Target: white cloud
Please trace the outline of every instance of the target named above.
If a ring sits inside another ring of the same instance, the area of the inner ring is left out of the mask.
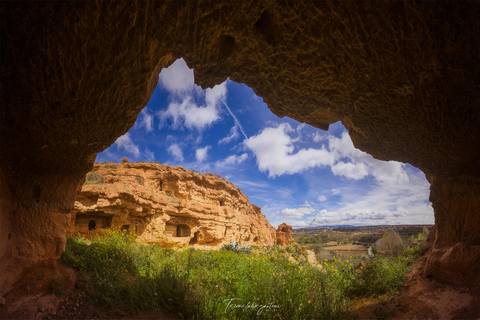
[[[348,178],[357,180],[362,179],[368,175],[369,174],[367,166],[363,163],[357,163],[359,164],[349,162],[347,163],[340,161],[330,168],[332,172],[334,175],[341,176],[339,175],[344,176]]]
[[[181,148],[178,144],[174,143],[167,148],[167,150],[175,159],[179,161],[183,161],[183,153]]]
[[[145,127],[146,132],[148,133],[153,131],[153,117],[154,119],[152,112],[149,108],[145,107],[141,112],[140,114],[140,118],[139,127]]]
[[[316,211],[308,201],[305,201],[304,204],[300,205],[299,208],[287,208],[282,210],[281,213],[283,218],[288,219],[292,218],[299,219],[306,215],[312,214]]]
[[[408,176],[404,170],[404,164],[396,161],[382,161],[375,159],[370,155],[355,148],[348,132],[344,132],[340,138],[329,134],[326,139],[316,135],[312,138],[318,142],[324,139],[328,142],[328,150],[323,146],[319,149],[312,148],[295,150],[295,143],[299,141],[300,137],[292,138],[292,134],[302,129],[301,124],[295,131],[288,123],[283,123],[274,127],[266,127],[261,133],[246,140],[245,145],[255,154],[259,171],[268,172],[269,178],[281,175],[298,173],[311,168],[329,166],[333,174],[351,179],[359,180],[371,175],[379,182],[391,184],[408,181]]]
[[[208,150],[212,147],[209,146],[205,146],[207,147],[199,148],[196,151],[196,158],[197,162],[203,162],[207,157]]]
[[[215,106],[220,103],[222,103],[225,101],[227,93],[227,81],[224,81],[224,82],[211,88],[207,88],[205,91],[205,99],[207,106]]]
[[[331,191],[333,195],[336,195],[340,193],[340,189],[338,189],[332,188]]]
[[[231,155],[224,159],[224,160],[216,162],[216,166],[221,167],[223,166],[234,165],[242,163],[248,158],[248,154],[247,153],[243,153],[243,154],[239,156],[235,155]]]
[[[166,110],[157,112],[158,115],[161,121],[161,127],[167,119],[171,118],[173,123],[173,128],[178,128],[182,125],[184,125],[189,129],[196,129],[200,131],[219,119],[218,109],[213,105],[207,105],[203,107],[199,107],[190,97],[186,97],[181,103],[171,102]]]
[[[434,222],[433,208],[425,202],[428,198],[429,190],[429,184],[422,172],[410,172],[408,181],[399,182],[396,184],[380,184],[374,187],[363,196],[357,199],[354,195],[342,193],[344,199],[348,199],[348,202],[333,210],[322,209],[315,217],[314,225],[337,225],[342,224],[361,225],[384,224],[429,224]]]
[[[127,133],[121,136],[116,140],[115,144],[117,145],[118,149],[123,149],[127,152],[132,154],[138,157],[140,153],[138,146],[134,144],[132,140],[131,139],[130,134],[128,131]]]
[[[148,161],[154,161],[155,159],[155,157],[154,152],[153,152],[147,147],[144,152],[145,158]]]
[[[239,137],[239,134],[237,125],[234,125],[230,130],[230,134],[219,141],[218,144],[227,144],[235,140]]]
[[[408,177],[404,170],[404,164],[396,161],[384,161],[378,160],[366,153],[355,148],[351,139],[346,130],[339,139],[332,135],[328,138],[330,151],[335,155],[336,163],[331,169],[335,175],[357,180],[362,179],[370,174],[378,181],[382,183],[396,183],[406,181],[408,181]],[[347,161],[343,161],[342,159],[347,159]]]
[[[264,129],[261,133],[246,140],[245,144],[255,155],[257,159],[257,164],[260,171],[264,172],[268,171],[269,178],[285,174],[289,174],[298,173],[310,168],[332,165],[334,161],[333,155],[327,150],[322,147],[321,149],[302,149],[293,154],[294,148],[294,140],[290,137],[289,133],[293,131],[290,125],[286,123],[282,123],[276,127],[269,127]]]
[[[183,59],[178,59],[171,65],[167,68],[162,69],[159,75],[159,82],[165,89],[171,93],[178,95],[189,93],[197,88],[194,82],[194,74],[193,70],[188,68],[188,67]]]
[[[165,69],[163,69],[159,76],[159,84],[169,92],[169,98],[171,101],[166,110],[157,111],[157,115],[160,120],[160,127],[164,126],[168,119],[172,120],[173,128],[181,128],[183,125],[189,129],[196,129],[201,131],[219,119],[219,105],[225,101],[227,93],[226,81],[212,88],[203,90],[194,83],[193,70],[189,69],[185,62],[181,58]],[[198,101],[206,100],[203,105],[199,105]]]
[[[309,207],[302,207],[293,209],[289,208],[283,209],[281,213],[284,218],[294,218],[299,219],[303,217],[305,215],[314,213],[315,211],[313,208]]]
[[[313,136],[313,141],[316,143],[320,142],[326,139],[324,135],[320,134],[317,130]]]
[[[317,199],[318,202],[323,202],[327,200],[327,199],[324,195],[320,195]]]

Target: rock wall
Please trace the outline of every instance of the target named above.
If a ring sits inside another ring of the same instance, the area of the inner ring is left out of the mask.
[[[213,174],[200,174],[183,168],[151,163],[139,163],[103,164],[94,166],[94,174],[87,175],[87,180],[76,200],[68,233],[78,232],[89,237],[102,229],[112,227],[126,230],[135,235],[139,241],[166,246],[203,245],[217,247],[233,240],[244,244],[257,245],[273,245],[275,241],[275,231],[261,212],[260,208],[250,203],[247,196],[231,183]]]
[[[456,178],[434,177],[429,177],[431,193],[430,197],[435,213],[435,225],[434,230],[428,238],[432,248],[426,257],[423,269],[423,275],[467,285],[480,284],[480,234],[479,230],[480,222],[480,185],[479,180],[465,176]]]
[[[195,71],[196,82],[204,87],[220,83],[228,77],[234,81],[247,84],[264,100],[275,114],[292,118],[326,130],[331,122],[341,121],[349,131],[355,146],[379,159],[408,162],[424,171],[430,180],[443,181],[445,190],[467,189],[480,184],[480,66],[478,55],[480,51],[480,3],[475,1],[343,1],[180,1],[101,1],[1,2],[0,9],[1,74],[0,155],[1,176],[0,215],[0,295],[9,290],[9,284],[37,262],[58,257],[64,246],[63,228],[54,222],[66,219],[82,176],[91,170],[96,153],[105,149],[132,126],[154,90],[160,70],[181,56]],[[461,227],[474,222],[478,230],[478,212],[469,211],[469,216],[453,205],[455,201],[435,185],[432,189],[436,219],[446,227],[437,228],[437,238],[449,240],[435,242],[429,262],[431,275],[440,280],[450,281],[440,269],[446,266],[434,250],[458,247],[474,248],[480,245],[475,233]],[[456,271],[472,275],[472,261],[456,260]],[[477,205],[480,201],[478,192],[468,192],[462,196],[466,203]],[[23,229],[23,220],[30,221],[38,231],[31,234]],[[463,237],[450,237],[448,228],[457,230],[453,234],[463,233]],[[41,251],[44,243],[55,246],[51,250]],[[59,194],[45,196],[45,190],[55,190]],[[479,284],[477,280],[465,278],[465,282]],[[452,208],[448,214],[442,207]]]
[[[279,225],[276,231],[276,243],[281,246],[289,245],[293,240],[292,235],[292,227],[286,224],[287,223],[281,223],[283,224]]]

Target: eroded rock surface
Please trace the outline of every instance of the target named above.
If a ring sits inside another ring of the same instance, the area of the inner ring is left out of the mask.
[[[87,236],[106,228],[121,228],[137,235],[139,241],[167,246],[204,245],[218,248],[220,245],[234,240],[243,244],[273,245],[275,241],[275,231],[258,207],[250,203],[247,196],[231,183],[213,174],[202,174],[179,167],[174,167],[153,163],[143,163],[107,164],[95,165],[96,181],[87,181],[76,200],[69,233],[78,232]]]
[[[432,188],[436,219],[440,224],[429,261],[431,275],[442,280],[451,281],[441,269],[453,263],[466,281],[474,284],[472,265],[480,265],[477,254],[468,260],[453,258],[466,255],[436,254],[455,247],[463,248],[454,252],[474,252],[480,244],[478,238],[478,212],[467,208],[468,216],[454,205],[455,200],[438,189],[465,190],[472,184],[477,191],[480,182],[480,63],[478,57],[480,50],[480,3],[476,1],[343,1],[213,1],[101,1],[1,2],[1,71],[0,158],[1,171],[0,254],[0,295],[26,270],[36,263],[58,257],[64,246],[64,227],[56,225],[66,219],[82,177],[91,169],[96,153],[105,149],[132,126],[153,92],[160,70],[182,56],[195,71],[196,83],[210,87],[230,77],[234,81],[247,84],[264,100],[275,114],[290,117],[323,129],[333,122],[341,120],[348,130],[356,147],[380,159],[408,162],[424,171],[430,180],[443,181]],[[478,192],[468,192],[461,196],[464,202],[477,206],[480,201]],[[30,233],[24,226],[25,221],[37,231]]]
[[[279,225],[276,231],[276,243],[281,246],[289,245],[293,240],[292,235],[292,227],[286,224],[287,223],[281,223],[283,224]]]
[[[480,233],[479,229],[480,223],[480,185],[479,180],[464,176],[455,178],[435,177],[430,177],[431,188],[430,200],[433,206],[435,214],[435,227],[428,239],[433,246],[426,257],[422,274],[449,282],[467,285],[480,284]]]

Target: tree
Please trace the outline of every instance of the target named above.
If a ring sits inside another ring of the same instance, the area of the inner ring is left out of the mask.
[[[130,163],[129,159],[125,156],[121,158],[121,163]]]
[[[393,255],[397,255],[402,251],[404,246],[401,237],[397,232],[393,231],[387,231],[382,237],[380,243],[380,249],[384,251],[387,254]]]

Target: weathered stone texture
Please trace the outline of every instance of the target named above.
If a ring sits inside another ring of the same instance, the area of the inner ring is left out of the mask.
[[[102,151],[130,128],[153,92],[160,70],[181,56],[195,71],[196,82],[203,86],[213,86],[229,77],[234,81],[247,84],[264,100],[275,114],[290,117],[320,128],[339,120],[346,126],[356,147],[380,159],[408,162],[423,170],[429,179],[443,179],[447,184],[455,180],[455,186],[467,182],[455,177],[466,176],[478,181],[480,174],[480,67],[478,56],[480,49],[480,3],[476,1],[290,1],[98,1],[4,2],[0,4],[1,32],[0,162],[2,170],[0,265],[17,265],[19,270],[31,263],[58,255],[45,252],[43,257],[35,255],[24,266],[14,262],[19,257],[28,257],[30,248],[16,242],[42,242],[40,234],[30,237],[18,224],[18,218],[35,221],[37,228],[47,233],[49,221],[59,221],[55,215],[64,213],[43,208],[73,206],[76,178],[90,171],[96,153]],[[451,199],[438,196],[433,199],[437,221],[445,221],[452,228],[478,221],[467,217],[454,206],[449,214],[453,219],[443,217],[442,206],[449,207]],[[37,186],[44,190],[50,188],[61,193],[51,200],[61,199],[56,205],[41,197],[34,207],[26,194],[38,191]],[[439,228],[436,237],[450,239],[441,246],[457,247],[457,240],[444,233],[446,228]],[[474,234],[468,234],[464,231],[469,247],[480,245]],[[64,240],[59,227],[57,240],[58,248],[48,252],[62,252]],[[479,203],[478,193],[467,193],[468,203]],[[457,267],[470,274],[471,262],[460,262]],[[6,278],[11,276],[2,273],[0,281],[0,294],[5,291]],[[21,196],[15,194],[17,185],[25,190]],[[433,276],[448,281],[440,271]],[[57,186],[43,186],[47,181]]]
[[[279,225],[276,231],[276,243],[281,246],[289,245],[293,240],[292,235],[292,227],[286,224],[287,223],[281,223],[283,224]]]
[[[480,222],[480,180],[471,177],[464,176],[455,178],[435,177],[430,177],[431,189],[430,199],[433,205],[435,213],[435,224],[434,231],[429,239],[433,247],[427,255],[423,269],[423,274],[447,281],[467,285],[480,284],[480,234],[479,230]]]
[[[107,164],[95,165],[94,170],[103,176],[103,183],[95,184],[85,184],[75,203],[69,233],[78,232],[88,235],[98,232],[105,228],[123,228],[136,235],[141,242],[170,246],[174,245],[183,246],[187,244],[195,246],[202,245],[218,248],[223,244],[234,240],[243,244],[258,245],[274,245],[275,231],[258,207],[250,203],[247,196],[231,183],[213,174],[201,174],[179,167],[174,167],[152,163],[138,163],[116,164]],[[91,231],[88,223],[92,224]]]

